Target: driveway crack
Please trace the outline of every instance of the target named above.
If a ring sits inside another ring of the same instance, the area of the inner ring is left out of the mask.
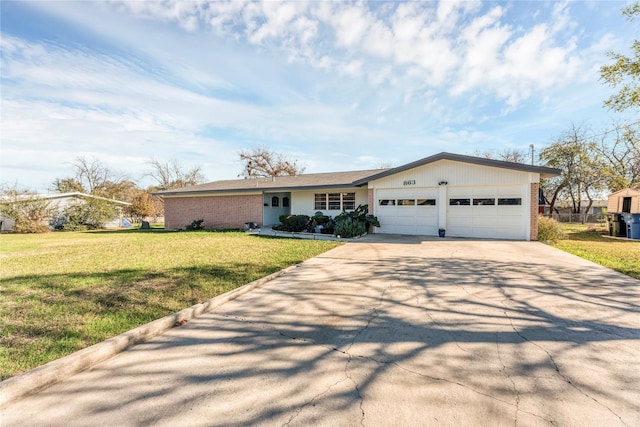
[[[501,366],[501,370],[511,383],[515,396],[515,407],[514,422],[514,426],[518,426],[518,415],[520,408],[519,409],[520,399],[520,395],[515,382],[509,373],[506,366],[503,361],[501,355],[499,342],[496,340],[496,350],[499,362]]]
[[[614,411],[606,405],[584,391],[577,385],[565,374],[561,371],[559,366],[549,351],[536,342],[529,339],[518,330],[513,323],[512,318],[508,315],[507,311],[504,311],[505,316],[508,318],[512,328],[517,335],[524,341],[533,345],[541,350],[545,353],[552,364],[556,372],[564,381],[581,394],[606,409],[616,417],[618,418],[623,425],[628,426],[621,417]]]
[[[283,427],[288,426],[299,416],[303,409],[311,405],[318,399],[330,392],[333,387],[349,379],[345,377],[328,386],[325,390],[315,395],[307,402],[301,406],[297,408],[296,412],[291,417],[287,422],[282,425]]]

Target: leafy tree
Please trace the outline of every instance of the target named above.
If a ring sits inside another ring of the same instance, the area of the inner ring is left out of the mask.
[[[12,187],[5,187],[0,190],[0,213],[4,216],[14,221],[14,231],[20,233],[40,233],[49,231],[49,227],[47,221],[49,217],[53,215],[54,210],[51,206],[49,201],[39,196],[37,193],[26,190],[18,190],[16,184]]]
[[[135,222],[140,222],[147,217],[151,217],[156,215],[156,204],[153,196],[148,191],[138,191],[131,201],[131,204],[125,208],[125,214]]]
[[[62,220],[62,229],[69,231],[74,231],[88,228],[93,229],[103,228],[106,223],[118,215],[118,208],[112,203],[107,200],[96,199],[92,198],[87,198],[81,203],[74,203],[64,208],[61,214]]]
[[[243,164],[243,171],[239,176],[246,178],[261,178],[281,176],[291,176],[300,174],[304,172],[305,168],[298,165],[297,160],[288,160],[282,154],[278,154],[262,146],[249,150],[242,150],[239,154],[240,159]]]
[[[92,194],[112,199],[129,202],[137,195],[140,190],[137,186],[135,182],[125,179],[118,181],[113,181],[109,180],[103,183],[100,189],[97,190]]]
[[[571,201],[573,213],[580,213],[582,209],[582,203],[585,197],[588,201],[586,212],[591,208],[594,195],[598,194],[604,187],[604,180],[603,176],[604,164],[600,156],[595,143],[592,139],[588,138],[585,130],[574,125],[570,129],[564,132],[555,142],[544,148],[540,154],[540,158],[547,166],[561,169],[561,176],[551,180],[543,180],[542,187],[552,211],[558,198],[563,196]]]
[[[167,161],[161,161],[156,159],[152,159],[147,162],[151,166],[151,170],[145,174],[153,179],[158,183],[154,190],[164,190],[195,185],[205,182],[205,178],[201,170],[201,166],[195,166],[190,169],[185,168],[174,159]]]
[[[618,92],[604,102],[607,107],[616,111],[622,111],[631,108],[640,108],[640,40],[634,39],[631,46],[632,56],[627,56],[613,52],[609,52],[608,56],[612,59],[613,63],[609,65],[602,66],[600,69],[601,80],[614,88],[619,88]],[[626,7],[622,10],[622,14],[630,21],[640,16],[640,1]]]
[[[53,190],[58,193],[81,192],[86,192],[86,190],[81,183],[74,178],[56,178],[53,183]]]

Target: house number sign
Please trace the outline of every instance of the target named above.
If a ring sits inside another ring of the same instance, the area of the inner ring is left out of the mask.
[[[406,186],[415,185],[416,183],[416,181],[414,180],[405,180],[404,182],[403,180],[403,185]]]

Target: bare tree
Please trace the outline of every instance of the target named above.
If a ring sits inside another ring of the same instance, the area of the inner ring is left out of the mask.
[[[155,188],[158,190],[164,190],[194,185],[205,182],[205,178],[201,170],[201,166],[195,166],[190,169],[184,168],[175,158],[168,161],[164,161],[152,159],[147,162],[151,167],[151,171],[147,172],[145,175],[150,177],[156,181],[157,185]]]
[[[626,188],[640,186],[640,122],[621,126],[615,126],[613,131],[609,131],[602,134],[597,150],[604,160],[605,164],[604,175],[608,189],[613,192]]]
[[[529,158],[528,153],[524,150],[510,149],[506,149],[502,151],[485,150],[485,151],[476,150],[473,154],[474,156],[484,158],[524,164],[528,163]]]
[[[72,166],[75,173],[75,179],[82,187],[86,189],[89,194],[94,194],[103,188],[108,181],[114,181],[116,180],[112,171],[98,159],[79,156],[75,158]]]
[[[239,176],[246,178],[255,178],[285,176],[292,176],[304,173],[305,167],[299,166],[297,160],[288,160],[281,154],[276,153],[262,146],[248,150],[242,150],[239,154],[240,159],[243,163],[243,171]]]
[[[53,183],[53,190],[61,193],[72,192],[81,192],[104,197],[121,199],[127,199],[136,185],[124,176],[117,175],[107,166],[98,159],[79,156],[74,159],[72,166],[75,176],[68,178],[56,178]]]

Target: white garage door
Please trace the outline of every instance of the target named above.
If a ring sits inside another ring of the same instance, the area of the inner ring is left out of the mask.
[[[528,207],[523,186],[479,187],[455,187],[449,186],[447,190],[446,200],[438,200],[438,188],[406,189],[379,189],[376,193],[376,202],[375,214],[382,225],[376,232],[415,235],[437,235],[439,226],[438,211],[440,203],[446,205],[447,224],[446,229],[447,236],[526,240],[527,225],[529,220]]]
[[[526,239],[526,228],[528,220],[528,207],[523,196],[523,188],[519,186],[505,186],[501,187],[451,187],[447,189],[447,235],[454,237],[469,237],[515,239]]]
[[[381,224],[378,232],[385,233],[419,235],[437,235],[438,229],[438,223],[437,188],[428,188],[424,189],[382,189],[377,191],[375,213]]]

